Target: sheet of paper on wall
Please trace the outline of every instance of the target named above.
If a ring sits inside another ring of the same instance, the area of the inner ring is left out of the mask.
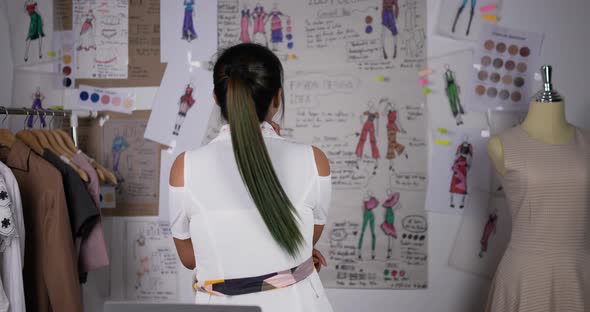
[[[97,78],[102,79],[127,78],[128,50],[128,36],[129,30],[128,26],[129,8],[127,0],[81,0],[74,2],[73,11],[73,30],[76,35],[76,67],[78,78]]]
[[[126,221],[125,226],[124,269],[125,299],[130,300],[159,302],[174,301],[178,300],[179,286],[178,280],[179,262],[172,238],[169,224],[165,222],[154,222]]]
[[[415,66],[425,54],[426,42],[426,0],[398,1],[284,1],[260,0],[255,5],[249,0],[220,0],[218,16],[219,32],[219,47],[223,48],[241,42],[252,42],[268,45],[289,66],[300,69],[315,69],[316,65],[339,67],[344,65],[365,70],[406,68]]]
[[[129,1],[129,43],[128,48],[129,58],[127,79],[81,79],[77,81],[80,84],[92,85],[97,87],[108,88],[145,87],[159,86],[167,64],[160,63],[160,0],[144,0],[136,1]]]
[[[57,84],[60,74],[37,72],[19,69],[15,69],[13,73],[12,107],[23,107],[35,109],[47,109],[52,106],[62,105],[64,97],[64,90]],[[25,126],[30,128],[48,127],[51,117],[46,117],[43,115],[32,115],[25,118]],[[22,128],[22,124],[17,127]]]
[[[484,24],[495,23],[489,20],[500,20],[503,0],[441,0],[438,18],[436,22],[436,32],[440,35],[459,40],[474,41],[478,40],[482,28]]]
[[[160,39],[161,47],[161,58],[162,62],[173,62],[179,58],[190,59],[207,62],[211,61],[217,51],[217,3],[214,1],[196,0],[161,0],[161,35]]]
[[[18,66],[31,65],[51,62],[56,60],[57,54],[53,49],[54,11],[52,1],[35,1],[33,0],[21,1],[5,0],[6,8],[6,12],[10,29],[10,36],[12,51],[13,65]]]
[[[451,252],[449,262],[450,266],[457,269],[482,276],[491,279],[496,271],[498,265],[505,251],[511,236],[511,216],[504,197],[494,197],[490,202],[489,209],[483,210],[478,210],[475,214],[468,216],[464,216]]]
[[[534,75],[539,69],[539,58],[543,41],[543,34],[523,31],[492,25],[484,25],[475,50],[471,78],[472,86],[468,91],[469,104],[466,108],[470,111],[486,112],[491,110],[506,111],[527,111],[532,93],[532,88],[534,84]]]
[[[147,125],[146,113],[128,116],[122,115],[115,117],[106,122],[102,128],[101,161],[104,166],[113,171],[118,180],[115,209],[103,209],[103,214],[113,216],[158,216],[159,188],[159,172],[158,165],[160,161],[160,148],[158,144],[144,139],[143,134]]]
[[[432,70],[432,74],[427,77],[428,88],[432,91],[427,96],[429,110],[432,116],[436,116],[437,122],[445,126],[463,126],[466,115],[466,109],[469,90],[471,87],[471,77],[472,65],[470,61],[473,57],[473,50],[463,50],[444,55],[436,56],[428,59],[428,67]]]
[[[214,101],[212,95],[213,85],[211,72],[196,66],[190,65],[183,59],[168,64],[162,82],[152,106],[152,110],[145,134],[145,138],[182,151],[193,149],[201,146],[202,139],[205,132]]]
[[[426,209],[433,212],[456,214],[475,214],[482,210],[487,210],[492,177],[492,169],[486,148],[488,138],[482,136],[482,129],[475,129],[461,128],[450,130],[444,134],[433,130],[432,156],[429,163],[429,176]]]

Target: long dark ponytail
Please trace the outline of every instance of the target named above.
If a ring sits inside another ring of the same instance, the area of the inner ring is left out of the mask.
[[[260,130],[260,124],[265,118],[273,101],[282,88],[283,78],[283,69],[279,59],[268,49],[259,45],[246,43],[231,47],[221,53],[214,67],[214,91],[223,116],[229,123],[234,155],[241,177],[268,229],[277,243],[292,256],[296,256],[304,240],[298,225],[296,211],[281,185],[274,169]]]

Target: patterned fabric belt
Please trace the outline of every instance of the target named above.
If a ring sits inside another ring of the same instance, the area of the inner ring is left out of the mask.
[[[229,296],[240,295],[271,290],[289,287],[305,279],[313,273],[315,269],[312,257],[307,260],[298,266],[287,270],[268,274],[254,277],[239,278],[233,279],[207,280],[202,283],[196,280],[193,284],[194,290],[217,296]]]

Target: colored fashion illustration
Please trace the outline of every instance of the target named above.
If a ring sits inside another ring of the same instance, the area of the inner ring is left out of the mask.
[[[452,26],[452,30],[453,34],[455,32],[457,23],[459,18],[466,6],[468,0],[461,0],[462,2],[458,9]],[[470,0],[471,2],[471,7],[469,21],[467,26],[466,35],[467,36],[469,35],[470,31],[470,29],[474,15],[476,4],[476,0]]]
[[[250,40],[249,30],[251,14],[247,4],[243,4],[245,5],[241,11],[241,29],[239,41],[244,43],[248,43],[252,40]]]
[[[184,12],[184,16],[182,30],[182,40],[187,40],[185,41],[190,42],[197,38],[197,34],[194,28],[194,4],[195,6],[194,0],[183,0]]]
[[[268,40],[267,40],[265,27],[266,19],[268,15],[265,11],[263,6],[258,3],[254,9],[251,16],[253,20],[253,38],[254,43],[257,43],[268,47]]]
[[[150,272],[150,264],[149,257],[147,254],[146,240],[145,235],[141,234],[135,242],[135,251],[138,263],[136,271],[136,278],[135,289],[143,288],[142,282],[145,275]]]
[[[124,151],[130,147],[130,146],[126,138],[120,135],[118,130],[115,130],[115,137],[112,143],[112,169],[119,183],[120,182],[124,182],[124,179],[121,174],[119,170],[119,164],[121,156]]]
[[[372,259],[375,259],[376,236],[375,231],[375,217],[373,211],[379,204],[379,201],[375,198],[371,192],[367,192],[367,196],[363,202],[363,218],[362,227],[358,244],[358,259],[362,259],[362,251],[364,236],[368,224],[369,225],[371,236],[371,251]]]
[[[498,217],[496,212],[494,211],[489,214],[488,219],[483,229],[482,237],[480,241],[480,248],[479,257],[482,258],[487,251],[490,237],[492,234],[496,234],[497,225],[497,221]]]
[[[77,50],[79,51],[83,50],[85,51],[96,50],[95,35],[95,23],[96,19],[91,8],[83,17],[84,21],[81,27],[78,41]]]
[[[190,83],[185,88],[184,94],[180,98],[179,105],[179,109],[173,132],[173,135],[178,136],[182,125],[190,108],[195,104],[195,100],[193,97],[193,92],[194,90]]]
[[[398,31],[396,21],[399,15],[399,9],[398,0],[383,0],[382,11],[382,25],[383,25],[381,38],[382,44],[383,55],[384,59],[388,59],[388,55],[385,46],[385,39],[387,31],[391,32],[393,38],[394,46],[393,54],[392,58],[397,58],[397,39]]]
[[[448,98],[451,111],[456,121],[456,125],[463,125],[462,117],[465,113],[463,108],[461,102],[459,95],[460,90],[456,83],[455,78],[455,74],[448,65],[445,65],[446,70],[444,76],[446,83],[446,94]]]
[[[361,122],[363,125],[362,129],[359,135],[360,135],[359,141],[357,145],[355,153],[359,160],[362,159],[364,146],[368,135],[371,148],[371,154],[372,158],[376,160],[380,158],[380,155],[376,141],[376,123],[378,123],[379,113],[370,108],[370,110],[364,112],[360,117]],[[376,173],[377,165],[376,161],[373,173],[374,174]],[[358,169],[358,163],[357,166]]]
[[[393,192],[389,189],[387,192],[388,199],[384,202],[382,206],[386,209],[385,219],[383,223],[381,224],[381,228],[386,236],[388,237],[388,242],[387,259],[391,259],[392,255],[393,248],[392,243],[392,239],[397,239],[397,232],[395,226],[395,217],[394,210],[397,210],[401,208],[401,203],[399,202],[400,196],[400,192]]]
[[[283,16],[282,12],[278,10],[276,2],[272,10],[269,15],[271,24],[271,49],[274,51],[278,51],[278,45],[283,42],[283,30],[281,16]]]
[[[454,199],[455,195],[459,195],[461,198],[461,202],[459,208],[464,208],[466,196],[467,196],[467,183],[468,171],[470,170],[473,153],[473,147],[465,137],[463,141],[457,148],[454,162],[451,169],[452,171],[452,176],[450,190],[450,207],[455,209],[455,203]]]
[[[403,134],[407,133],[406,132],[401,123],[398,109],[397,109],[396,105],[387,99],[381,99],[380,105],[385,104],[385,108],[384,112],[387,116],[387,133],[388,143],[387,152],[385,158],[389,160],[389,170],[394,171],[393,163],[395,158],[404,155],[407,160],[408,157],[405,145],[398,143],[398,139],[397,135],[399,131]]]
[[[42,57],[42,38],[45,36],[43,28],[43,21],[41,16],[37,8],[38,6],[37,1],[33,1],[27,0],[25,3],[25,9],[30,18],[30,22],[27,36],[26,41],[26,46],[25,50],[24,61],[27,62],[29,57],[29,50],[31,41],[38,40],[39,46],[38,44],[39,59],[43,58]]]
[[[43,109],[42,102],[45,98],[45,97],[40,91],[40,87],[37,87],[35,93],[33,93],[32,98],[33,100],[31,108],[34,109]],[[33,115],[29,115],[26,122],[28,128],[33,128],[34,122],[34,117]],[[46,123],[45,119],[43,115],[40,115],[39,117],[40,119],[41,125],[44,129],[46,127]]]

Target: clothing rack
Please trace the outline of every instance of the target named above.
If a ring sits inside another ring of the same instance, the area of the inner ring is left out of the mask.
[[[90,117],[92,118],[97,117],[97,112],[87,111],[62,110],[44,109],[35,109],[23,107],[23,108],[8,107],[0,106],[0,116],[17,115],[53,117],[69,117],[71,126],[73,140],[76,147],[77,145],[78,147],[77,132],[78,119],[80,116],[85,117]]]

